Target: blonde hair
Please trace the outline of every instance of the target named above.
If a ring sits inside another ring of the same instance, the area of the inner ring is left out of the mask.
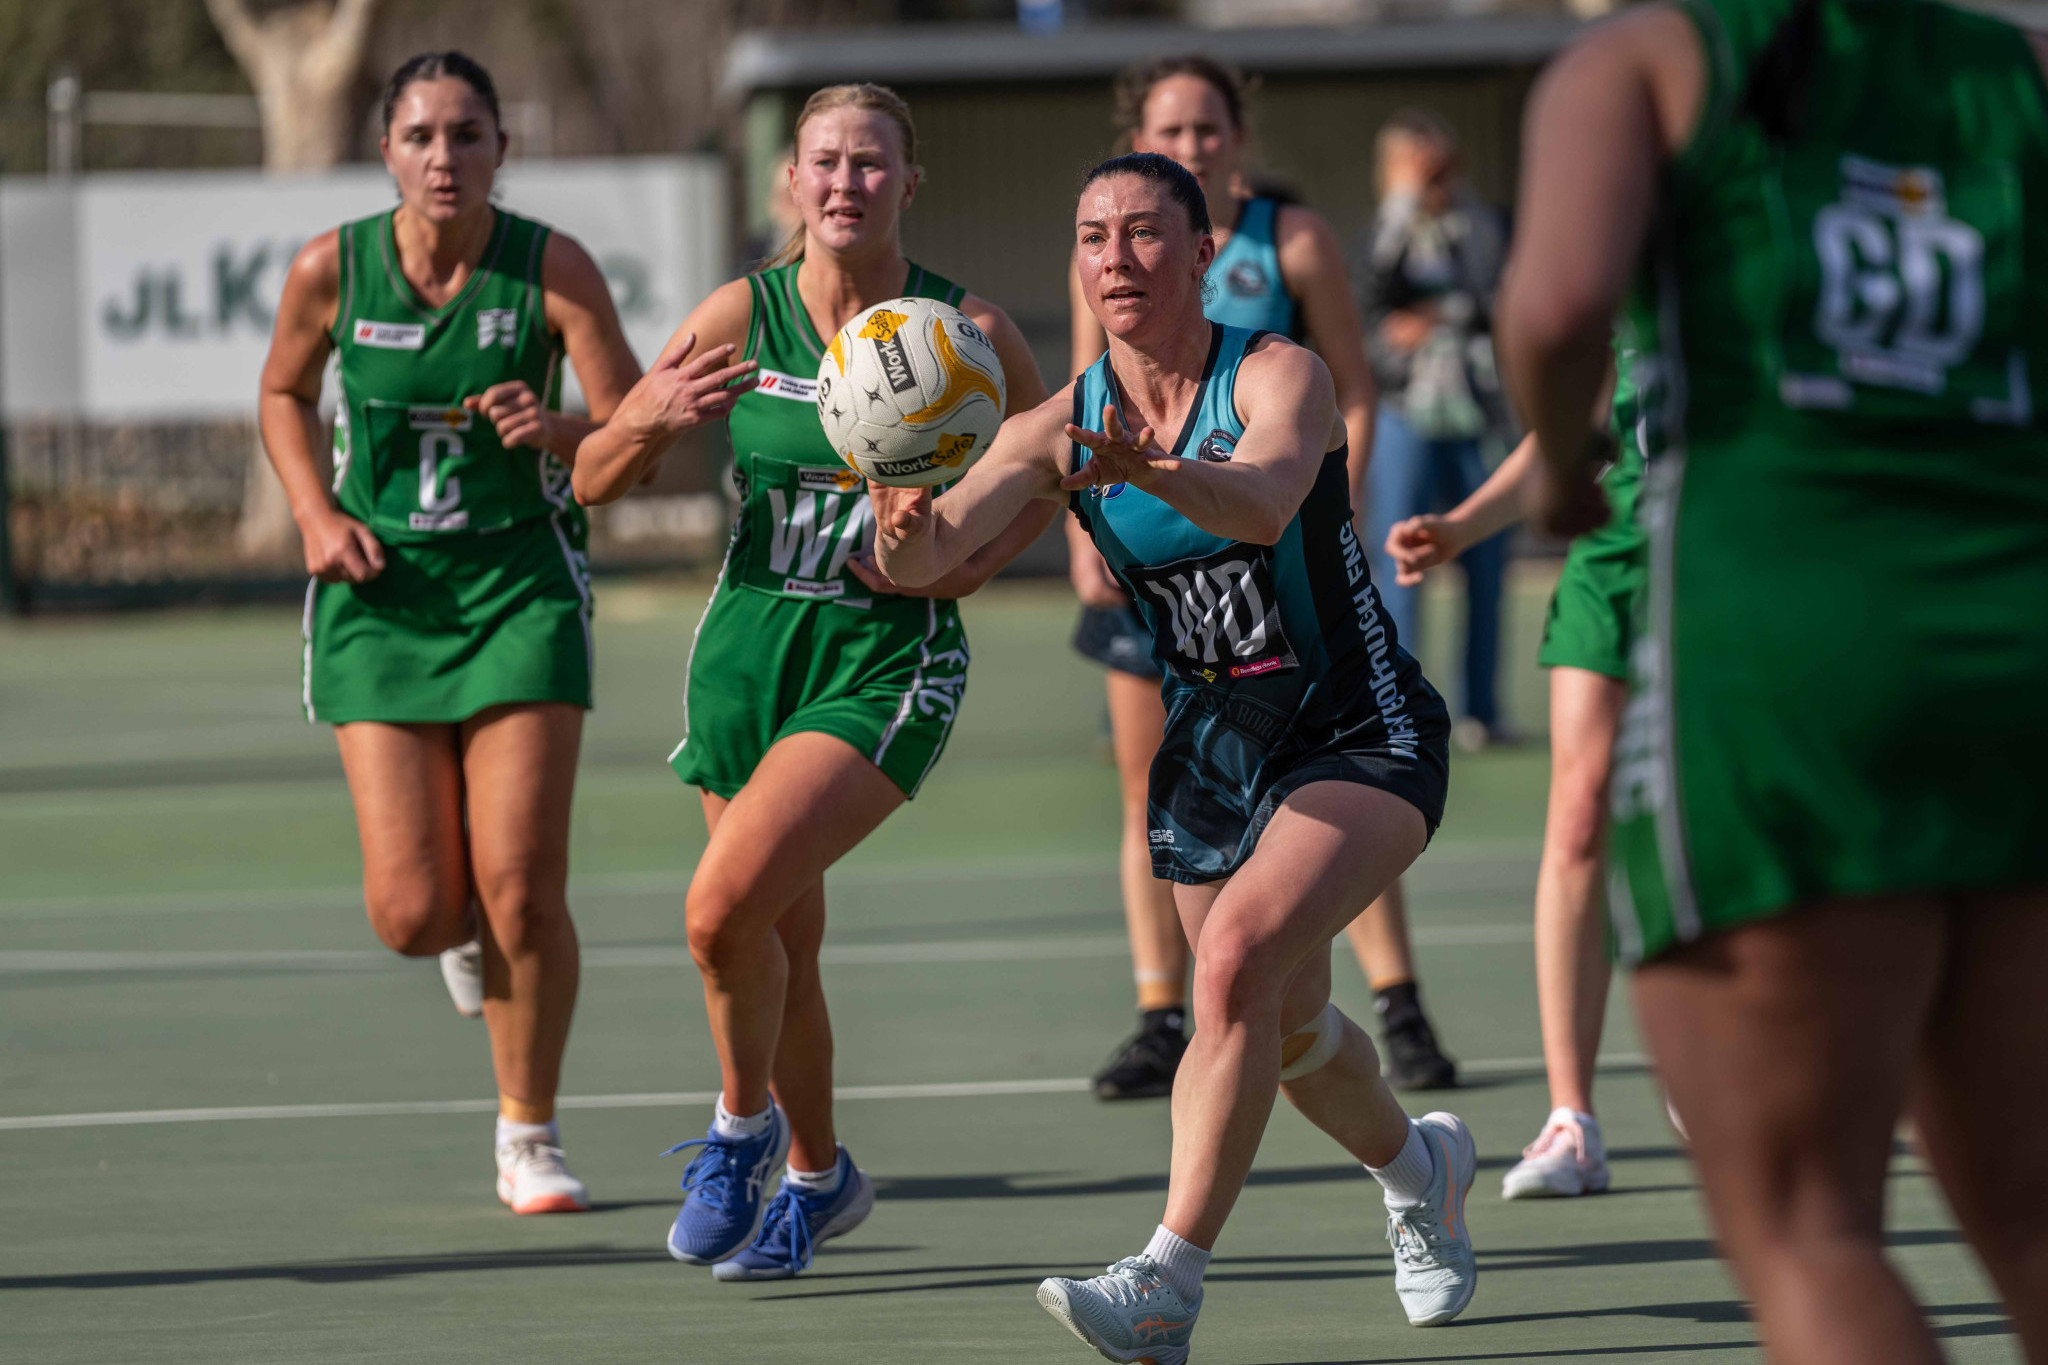
[[[808,98],[798,115],[791,136],[793,154],[800,143],[803,128],[813,118],[835,109],[850,108],[883,115],[895,124],[900,135],[905,165],[912,173],[918,169],[915,127],[907,103],[893,89],[873,83],[847,83],[820,88]],[[800,220],[785,244],[764,262],[762,269],[773,269],[800,261],[805,253],[806,229]]]

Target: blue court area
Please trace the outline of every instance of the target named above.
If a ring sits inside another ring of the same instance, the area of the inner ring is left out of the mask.
[[[682,896],[703,837],[694,801],[662,764],[679,724],[681,671],[701,587],[600,586],[599,689],[577,800],[574,895],[588,967],[567,1069],[563,1139],[598,1204],[588,1215],[515,1219],[491,1195],[492,1084],[481,1026],[452,1013],[433,964],[396,960],[374,942],[360,912],[353,821],[329,734],[297,719],[297,613],[284,610],[31,621],[0,626],[0,1257],[0,1359],[25,1361],[1084,1361],[1093,1358],[1033,1302],[1041,1276],[1092,1272],[1143,1245],[1161,1209],[1169,1129],[1165,1102],[1100,1105],[1083,1080],[1131,1025],[1114,871],[1117,812],[1097,673],[1066,650],[1073,600],[1063,584],[998,585],[966,606],[975,662],[960,727],[924,793],[832,875],[827,982],[838,1033],[842,1137],[882,1190],[874,1217],[795,1282],[729,1286],[664,1254],[681,1164],[654,1154],[704,1130],[716,1074],[681,926]],[[1452,1107],[1476,1132],[1483,1168],[1469,1208],[1482,1274],[1473,1307],[1448,1330],[1408,1329],[1396,1308],[1376,1186],[1283,1105],[1212,1269],[1194,1359],[1207,1365],[1460,1361],[1747,1361],[1757,1339],[1705,1229],[1688,1164],[1665,1123],[1617,992],[1599,1101],[1616,1175],[1612,1193],[1579,1201],[1502,1203],[1497,1182],[1545,1116],[1528,927],[1548,761],[1540,746],[1455,759],[1447,823],[1410,882],[1428,1002],[1470,1085],[1412,1108]],[[1892,1242],[1955,1360],[2017,1361],[2017,1347],[1923,1169],[1902,1151],[1892,1176]],[[1508,694],[1520,724],[1540,728],[1542,685],[1532,660],[1545,583],[1518,586]],[[1366,985],[1340,948],[1338,1002],[1369,1018]]]

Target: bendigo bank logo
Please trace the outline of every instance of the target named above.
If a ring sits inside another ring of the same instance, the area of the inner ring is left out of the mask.
[[[907,315],[885,309],[878,309],[870,315],[858,334],[862,339],[872,339],[885,376],[893,392],[904,393],[916,387],[916,380],[902,342],[897,334],[908,319]]]

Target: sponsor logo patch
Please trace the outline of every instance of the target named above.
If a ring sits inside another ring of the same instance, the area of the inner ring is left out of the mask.
[[[1172,831],[1167,829],[1153,829],[1149,831],[1149,842],[1154,845],[1173,846],[1175,842],[1175,837]]]
[[[851,493],[863,486],[863,478],[849,468],[837,469],[812,467],[800,469],[797,474],[797,486],[803,490]]]
[[[818,380],[765,369],[758,371],[759,383],[755,391],[768,396],[809,403],[815,402],[818,396],[819,387]]]
[[[452,430],[463,431],[470,429],[474,416],[471,411],[458,405],[443,406],[414,406],[408,409],[408,427],[414,431]]]
[[[846,590],[846,584],[840,580],[815,581],[791,577],[783,581],[783,591],[791,595],[813,598],[834,598],[843,596]]]
[[[952,468],[960,466],[973,448],[974,439],[971,434],[963,435],[941,434],[937,447],[932,453],[901,460],[876,462],[874,468],[885,477],[901,477],[924,472],[938,468]]]
[[[358,345],[387,349],[420,350],[424,347],[426,328],[424,324],[392,323],[358,319],[354,325],[353,338]]]
[[[409,528],[413,530],[436,531],[455,531],[467,528],[469,517],[467,510],[440,514],[412,513],[408,519]]]

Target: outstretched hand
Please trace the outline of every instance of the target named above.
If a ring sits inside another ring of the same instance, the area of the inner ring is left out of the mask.
[[[1122,422],[1113,404],[1104,404],[1102,432],[1092,432],[1070,423],[1064,429],[1069,439],[1087,447],[1094,457],[1060,482],[1061,489],[1071,491],[1089,487],[1128,483],[1145,490],[1151,486],[1161,472],[1178,464],[1174,458],[1157,445],[1152,427],[1145,426],[1132,433]]]
[[[698,338],[692,332],[673,337],[653,364],[627,394],[612,417],[649,440],[664,442],[690,429],[725,416],[739,398],[757,386],[755,361],[728,364],[737,347],[725,343],[690,359]]]
[[[919,538],[928,532],[931,522],[932,492],[929,487],[907,488],[881,484],[870,480],[867,487],[876,524],[878,541],[899,545]]]
[[[1385,544],[1385,552],[1394,564],[1396,585],[1410,588],[1422,582],[1426,571],[1452,561],[1468,547],[1460,524],[1441,515],[1425,514],[1401,521],[1390,527]]]

